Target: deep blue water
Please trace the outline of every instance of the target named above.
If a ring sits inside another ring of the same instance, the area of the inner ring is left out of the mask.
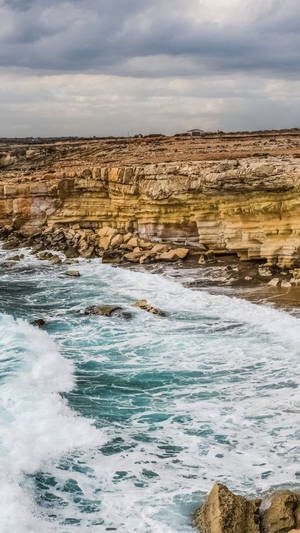
[[[295,486],[300,483],[299,448],[299,370],[300,338],[299,319],[282,312],[234,298],[193,291],[160,276],[130,271],[101,264],[99,260],[83,261],[73,267],[81,272],[81,278],[68,278],[64,273],[68,266],[53,267],[26,252],[24,259],[9,269],[0,266],[0,453],[1,533],[95,532],[116,531],[123,533],[192,533],[191,515],[216,480],[221,481],[238,492],[252,495],[273,487]],[[90,305],[104,303],[121,305],[132,312],[132,320],[81,315],[80,310]],[[154,316],[132,306],[134,301],[142,298],[165,310],[167,317]],[[43,331],[30,325],[32,319],[43,317],[48,322]],[[14,253],[0,251],[0,263]]]

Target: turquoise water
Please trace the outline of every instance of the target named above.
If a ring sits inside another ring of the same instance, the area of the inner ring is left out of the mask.
[[[123,533],[192,533],[191,515],[216,480],[223,482],[238,492],[253,495],[272,487],[300,485],[299,446],[299,372],[300,336],[299,319],[282,312],[236,299],[191,290],[161,276],[130,271],[101,264],[99,260],[83,261],[73,267],[81,272],[81,278],[70,278],[64,275],[67,266],[54,267],[25,253],[25,258],[10,269],[0,268],[0,396],[1,406],[0,463],[1,533],[95,532],[116,531]],[[132,312],[132,319],[85,316],[79,312],[91,304],[119,304]],[[165,310],[167,317],[154,316],[131,306],[134,301],[142,298]],[[43,317],[48,322],[43,331],[30,325],[32,319]],[[0,251],[0,263],[14,254]]]

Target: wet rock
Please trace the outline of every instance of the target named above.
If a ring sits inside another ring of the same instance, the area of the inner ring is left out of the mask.
[[[148,300],[139,300],[135,302],[134,306],[144,310],[155,315],[162,316],[166,316],[166,313],[163,311],[150,305],[147,301]]]
[[[260,533],[259,516],[259,508],[260,500],[248,501],[244,497],[235,495],[224,485],[216,483],[210,493],[205,503],[195,514],[195,524],[200,533]]]
[[[66,258],[71,259],[69,258],[74,258],[78,257],[78,250],[75,248],[70,246],[65,250],[64,254],[65,253]]]
[[[85,309],[83,313],[85,315],[96,315],[105,316],[109,317],[118,312],[122,312],[122,308],[120,306],[106,305],[94,305],[96,306],[91,306]]]
[[[286,533],[293,529],[300,528],[300,522],[297,523],[297,512],[300,507],[300,497],[290,491],[280,491],[273,494],[267,501],[263,502],[263,507],[266,507],[263,513],[262,520],[262,526],[264,533]]]
[[[17,255],[9,257],[9,261],[15,261],[17,262],[24,258],[24,254],[19,254],[21,255]]]
[[[52,260],[50,260],[53,265],[60,264],[62,263],[62,261],[59,256],[55,255],[50,259]]]
[[[40,260],[51,260],[57,256],[52,253],[47,251],[44,251],[37,254],[37,258]]]
[[[42,327],[46,324],[45,320],[41,319],[38,319],[34,320],[31,324],[34,326],[38,327]]]
[[[281,288],[290,288],[292,286],[290,282],[288,281],[282,281],[281,284]]]
[[[123,256],[122,252],[115,250],[107,250],[109,251],[104,251],[102,255],[102,263],[106,263],[119,264],[122,262]]]
[[[10,250],[18,248],[20,244],[19,240],[16,238],[13,237],[11,238],[3,244],[2,248],[4,249],[2,250]]]
[[[75,270],[71,270],[66,272],[65,271],[65,275],[72,277],[80,277],[80,272]]]

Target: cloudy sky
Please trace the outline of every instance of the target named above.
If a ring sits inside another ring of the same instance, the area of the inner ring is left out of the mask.
[[[95,135],[122,135],[151,132],[173,133],[195,127],[211,130],[262,129],[300,126],[300,0],[0,0],[0,136]]]

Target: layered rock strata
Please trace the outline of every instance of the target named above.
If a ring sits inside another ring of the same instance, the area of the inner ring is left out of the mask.
[[[74,232],[75,239],[88,240],[103,228],[110,228],[124,237],[129,231],[146,243],[162,243],[169,246],[169,251],[175,248],[187,248],[203,254],[211,251],[216,254],[237,254],[241,260],[264,260],[270,265],[286,268],[300,267],[300,159],[296,156],[243,157],[239,159],[210,160],[128,165],[120,161],[118,165],[101,164],[101,155],[92,159],[84,154],[84,150],[81,146],[80,158],[76,160],[75,155],[52,161],[46,158],[44,167],[36,149],[37,168],[22,171],[22,163],[14,160],[10,168],[7,156],[2,156],[2,170],[0,174],[0,224],[25,235],[31,235],[63,228]]]

